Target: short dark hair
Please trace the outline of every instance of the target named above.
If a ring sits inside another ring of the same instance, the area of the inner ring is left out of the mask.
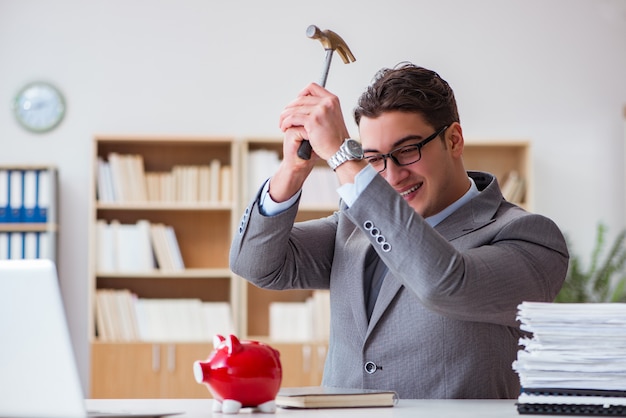
[[[428,123],[436,129],[455,122],[460,122],[458,111],[454,94],[448,83],[435,72],[404,61],[393,68],[383,68],[376,74],[372,83],[361,96],[354,111],[355,122],[359,125],[362,117],[375,118],[388,111],[398,111],[420,113]]]

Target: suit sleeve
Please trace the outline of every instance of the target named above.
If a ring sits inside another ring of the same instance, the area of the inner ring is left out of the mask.
[[[298,207],[297,204],[286,211],[274,216],[265,216],[259,211],[258,196],[245,211],[232,243],[230,251],[230,267],[233,272],[259,287],[278,290],[287,289],[328,289],[333,254],[336,229],[336,214],[323,219],[300,222],[294,225]]]

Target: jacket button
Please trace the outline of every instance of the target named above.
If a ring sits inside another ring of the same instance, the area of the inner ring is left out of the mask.
[[[374,362],[368,361],[364,366],[365,371],[369,374],[372,374],[376,372],[377,368],[376,364]]]

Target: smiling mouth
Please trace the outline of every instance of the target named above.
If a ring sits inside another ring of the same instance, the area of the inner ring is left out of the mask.
[[[416,191],[420,188],[422,184],[418,184],[403,192],[400,192],[400,194],[403,198],[404,197]]]

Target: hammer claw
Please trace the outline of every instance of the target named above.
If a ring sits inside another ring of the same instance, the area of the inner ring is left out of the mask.
[[[355,61],[356,59],[348,48],[343,46],[339,46],[341,47],[337,47],[336,51],[342,59],[345,64],[347,64]]]

